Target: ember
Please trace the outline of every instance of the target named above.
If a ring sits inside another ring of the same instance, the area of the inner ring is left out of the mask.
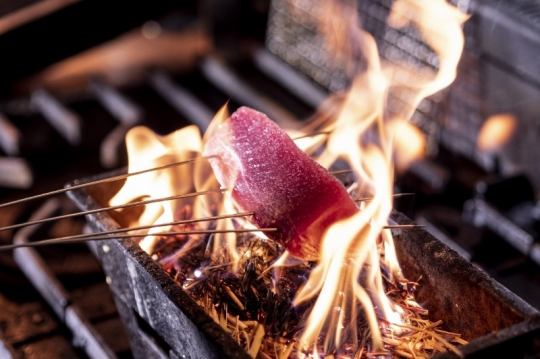
[[[186,240],[161,239],[156,253],[162,266],[197,302],[211,317],[254,357],[258,355],[264,358],[285,358],[307,355],[299,347],[298,339],[303,329],[305,319],[313,302],[298,306],[293,305],[294,297],[314,266],[307,262],[299,262],[286,268],[272,270],[272,265],[284,251],[279,245],[248,235],[238,237],[238,249],[241,254],[238,273],[231,273],[229,259],[225,256],[210,260],[209,249],[212,239],[209,235],[203,238],[187,253],[179,257],[176,252]],[[468,343],[459,334],[442,330],[442,321],[432,322],[427,319],[428,312],[419,306],[414,299],[414,292],[418,283],[405,281],[397,283],[384,276],[384,282],[388,296],[403,308],[405,321],[396,330],[391,323],[383,323],[384,341],[384,350],[378,353],[370,343],[369,328],[365,320],[360,320],[357,333],[361,345],[357,347],[348,345],[329,353],[319,350],[317,354],[324,356],[332,354],[347,357],[373,357],[378,354],[402,356],[407,358],[428,357],[437,352],[451,350],[459,354],[457,346]],[[183,214],[190,214],[187,209]]]

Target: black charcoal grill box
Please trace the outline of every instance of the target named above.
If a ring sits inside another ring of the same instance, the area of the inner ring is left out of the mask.
[[[431,319],[444,321],[446,329],[461,333],[472,342],[461,348],[468,357],[494,357],[493,354],[511,353],[515,357],[523,357],[538,350],[540,345],[537,341],[540,325],[537,311],[479,269],[465,260],[434,237],[420,228],[395,231],[397,253],[407,278],[422,278],[417,300],[429,310]],[[94,253],[101,262],[114,296],[120,314],[127,327],[134,354],[137,358],[167,358],[248,358],[247,353],[241,348],[209,317],[204,312],[174,280],[170,277],[132,240],[111,240],[90,243]],[[83,210],[95,209],[105,205],[123,183],[117,182],[103,184],[70,191],[68,196]],[[113,230],[125,225],[127,213],[123,219],[116,213],[98,213],[87,216],[91,229],[97,232]],[[406,217],[394,212],[393,219],[398,223],[411,223]],[[88,180],[104,178],[97,176]],[[454,356],[449,353],[440,356]]]
[[[451,0],[461,9],[472,16],[464,25],[465,47],[458,69],[457,78],[450,88],[423,101],[411,120],[428,135],[428,151],[433,155],[441,145],[476,162],[487,170],[497,168],[508,175],[520,172],[528,174],[536,185],[536,192],[540,191],[540,168],[538,162],[540,127],[540,31],[540,1],[533,0]],[[334,56],[326,51],[323,41],[315,30],[313,10],[322,0],[271,0],[266,41],[268,51],[321,86],[332,91],[342,90],[348,83],[347,77],[343,74],[341,65],[335,63]],[[390,62],[399,62],[421,67],[437,68],[438,59],[413,28],[395,29],[386,24],[394,0],[357,0],[361,25],[375,38],[382,58]],[[493,153],[479,150],[477,146],[478,134],[486,119],[495,114],[512,114],[517,120],[517,128],[511,140],[499,151]]]

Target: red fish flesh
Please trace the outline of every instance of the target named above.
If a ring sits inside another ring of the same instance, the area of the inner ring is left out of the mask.
[[[358,208],[341,183],[308,155],[298,148],[292,139],[275,123],[264,114],[247,107],[241,107],[228,118],[212,127],[206,135],[204,155],[211,156],[209,160],[215,175],[222,186],[232,189],[232,197],[241,210],[253,212],[253,223],[260,227],[277,227],[277,232],[268,232],[267,236],[283,245],[292,255],[311,260],[318,258],[321,238],[327,228],[332,224],[357,212]]]

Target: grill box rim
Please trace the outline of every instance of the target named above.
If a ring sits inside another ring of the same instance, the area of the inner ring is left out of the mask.
[[[250,358],[246,351],[242,348],[216,323],[195,302],[176,282],[131,239],[118,240],[113,239],[105,241],[89,242],[89,246],[103,266],[104,271],[110,279],[110,286],[119,311],[127,327],[133,349],[136,357],[145,357],[145,354],[164,355],[174,357],[209,358],[226,356],[232,358]],[[484,294],[490,295],[510,312],[520,319],[516,322],[474,338],[466,345],[459,347],[466,356],[475,356],[493,348],[502,343],[539,333],[540,329],[540,315],[538,311],[475,265],[468,262],[458,254],[422,228],[407,229],[406,235],[394,234],[397,252],[401,264],[404,250],[415,249],[416,253],[428,261],[420,261],[420,267],[432,265],[429,261],[439,260],[444,256],[444,264],[454,264],[463,277],[482,290]],[[68,196],[82,211],[100,208],[94,191],[102,186],[98,186],[76,189],[68,192]],[[107,212],[86,215],[92,231],[107,231],[121,227]],[[134,316],[142,317],[152,329],[165,342],[165,347],[146,335],[141,338],[141,328]],[[123,173],[122,171],[113,171],[68,183],[67,187]],[[392,214],[392,221],[401,224],[412,224],[412,220],[395,210]],[[144,304],[149,299],[151,303],[156,300],[166,302],[157,304],[153,311]],[[179,317],[175,318],[169,313],[158,310],[160,305],[173,310]],[[141,298],[142,285],[149,285],[151,289],[142,294],[153,297]],[[186,332],[186,324],[193,333],[172,335],[171,329],[178,329],[180,334]],[[452,352],[446,352],[435,356],[439,358],[448,357],[456,357]],[[149,281],[133,282],[135,278],[149,279]],[[105,191],[111,192],[111,187]]]

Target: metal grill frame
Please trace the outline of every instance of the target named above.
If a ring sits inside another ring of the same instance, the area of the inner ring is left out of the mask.
[[[489,352],[509,350],[514,355],[523,349],[523,354],[536,344],[533,339],[540,333],[540,319],[537,311],[481,270],[467,261],[422,228],[395,232],[396,248],[406,276],[410,278],[417,278],[421,275],[428,280],[422,283],[417,297],[435,317],[446,313],[446,322],[451,325],[448,329],[474,335],[474,340],[461,348],[467,357],[488,357]],[[101,262],[106,273],[120,313],[126,325],[136,357],[211,358],[225,357],[234,358],[249,358],[248,354],[192,300],[186,292],[169,276],[132,240],[112,240],[90,243],[90,247]],[[83,210],[98,208],[122,185],[117,182],[116,186],[107,185],[71,191],[67,195]],[[93,231],[105,231],[120,228],[119,222],[107,212],[88,216],[89,223]],[[412,222],[403,215],[395,212],[392,217],[396,223],[405,224]],[[516,349],[512,344],[516,341],[527,343]],[[456,357],[451,353],[443,353],[440,357]],[[90,178],[82,181],[100,179],[104,175]]]

